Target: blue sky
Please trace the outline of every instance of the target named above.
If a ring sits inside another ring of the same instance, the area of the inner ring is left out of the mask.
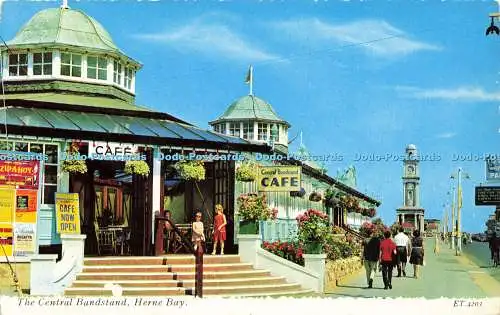
[[[450,176],[460,165],[472,178],[464,181],[463,223],[467,231],[483,231],[485,220],[494,208],[474,206],[474,186],[484,181],[484,161],[453,161],[457,154],[500,154],[498,143],[500,123],[499,59],[500,37],[484,37],[489,21],[488,14],[497,10],[495,2],[381,1],[366,2],[316,1],[291,1],[262,3],[257,1],[149,2],[115,1],[70,1],[70,7],[81,9],[101,23],[112,36],[116,44],[130,56],[145,65],[137,77],[137,103],[173,114],[207,129],[208,122],[220,115],[231,102],[249,92],[244,80],[249,64],[254,64],[254,94],[272,104],[279,115],[291,123],[290,139],[302,131],[304,143],[313,154],[336,154],[344,156],[342,160],[327,164],[330,175],[352,164],[357,168],[358,189],[380,199],[382,203],[379,212],[385,222],[393,222],[396,208],[402,205],[402,161],[370,162],[355,161],[356,154],[401,154],[408,143],[416,144],[421,154],[440,156],[440,161],[421,162],[421,203],[428,217],[442,218],[445,203],[449,202]],[[11,39],[22,25],[39,10],[60,5],[60,1],[44,2],[3,2],[0,35],[6,40]]]

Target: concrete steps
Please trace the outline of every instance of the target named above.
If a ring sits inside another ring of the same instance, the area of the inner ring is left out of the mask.
[[[195,258],[190,255],[169,255],[160,257],[109,257],[85,258],[83,269],[71,286],[65,290],[65,295],[72,296],[113,296],[112,286],[124,296],[185,296],[194,294],[195,280]],[[235,255],[214,256],[208,255],[204,257],[204,274],[203,292],[204,296],[264,296],[303,295],[312,293],[311,291],[302,289],[300,284],[287,283],[286,278],[272,276],[268,270],[255,270],[251,264],[241,262],[239,256]]]

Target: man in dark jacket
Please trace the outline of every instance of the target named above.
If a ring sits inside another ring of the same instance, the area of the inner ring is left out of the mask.
[[[370,238],[365,240],[364,243],[363,257],[365,270],[366,270],[366,274],[368,286],[368,288],[373,288],[373,281],[375,274],[377,270],[380,252],[380,239],[372,233]]]

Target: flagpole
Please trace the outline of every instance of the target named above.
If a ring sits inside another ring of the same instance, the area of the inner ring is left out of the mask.
[[[250,73],[249,90],[250,90],[249,93],[250,96],[253,96],[253,66],[250,66]]]

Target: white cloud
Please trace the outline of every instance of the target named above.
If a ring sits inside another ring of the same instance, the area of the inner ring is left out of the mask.
[[[436,135],[436,138],[447,139],[455,137],[457,134],[453,132],[447,132],[443,133]]]
[[[183,26],[163,32],[136,35],[135,37],[144,40],[168,45],[175,49],[182,51],[187,51],[200,53],[219,58],[223,58],[246,61],[263,61],[273,59],[278,59],[279,57],[267,52],[256,45],[246,40],[228,26],[219,21],[215,22],[211,22],[204,19],[197,19]]]
[[[445,100],[468,101],[485,101],[483,102],[492,101],[500,101],[500,93],[496,93],[488,92],[483,89],[479,87],[462,87],[447,89],[425,89],[413,87],[396,87],[396,91],[400,92],[403,96],[420,99],[440,99]]]
[[[372,53],[379,56],[391,56],[404,55],[423,50],[440,50],[441,48],[437,46],[409,38],[408,34],[386,22],[381,20],[362,20],[341,24],[332,24],[324,22],[316,18],[293,21],[288,21],[273,23],[274,28],[286,33],[290,37],[306,41],[315,41],[319,43],[324,43],[329,40],[341,43],[344,45],[358,45]]]

